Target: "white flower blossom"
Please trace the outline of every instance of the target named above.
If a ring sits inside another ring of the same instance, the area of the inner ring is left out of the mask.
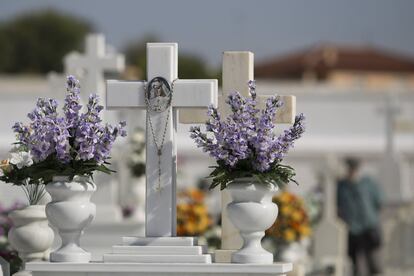
[[[31,153],[20,151],[22,152],[12,152],[11,155],[10,163],[16,165],[18,169],[20,169],[24,167],[28,167],[32,165],[33,164],[33,160],[31,155],[29,154]]]

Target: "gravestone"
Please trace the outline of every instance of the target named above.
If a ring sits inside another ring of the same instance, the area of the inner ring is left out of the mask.
[[[402,274],[403,271],[414,270],[414,242],[411,237],[414,230],[414,217],[413,213],[414,207],[412,192],[410,185],[410,178],[409,174],[410,170],[407,160],[402,159],[403,155],[398,155],[395,146],[395,135],[398,130],[396,125],[397,121],[397,116],[401,111],[400,104],[393,95],[385,98],[384,105],[380,110],[385,116],[385,125],[386,145],[384,157],[380,166],[382,188],[386,197],[386,203],[390,203],[389,209],[383,225],[384,239],[384,257],[387,268],[392,269],[394,274]]]
[[[82,93],[81,97],[84,103],[86,103],[90,93],[96,93],[100,96],[102,105],[105,105],[105,81],[104,76],[105,72],[122,72],[125,68],[125,61],[124,56],[113,51],[107,51],[112,47],[108,47],[105,42],[105,36],[102,34],[90,34],[86,36],[85,43],[85,53],[71,52],[64,59],[65,69],[66,73],[70,73],[85,80],[81,83],[83,91],[88,93]]]
[[[104,77],[106,72],[122,72],[125,68],[125,60],[123,55],[116,53],[112,47],[106,44],[104,34],[88,34],[85,39],[85,53],[73,52],[70,53],[65,56],[63,61],[64,67],[64,74],[59,74],[54,72],[50,72],[47,77],[52,91],[58,95],[58,98],[63,98],[66,93],[65,84],[67,75],[74,75],[80,80],[82,89],[81,98],[82,104],[87,103],[89,94],[96,93],[100,96],[102,105],[105,105],[105,81]]]
[[[386,142],[384,156],[380,163],[379,170],[381,184],[385,197],[386,204],[399,204],[406,203],[413,199],[413,194],[411,190],[409,179],[409,169],[407,163],[402,160],[402,155],[398,156],[395,150],[395,127],[397,114],[400,112],[400,108],[396,98],[390,95],[384,98],[384,106],[379,110],[384,114],[385,120],[385,138]]]
[[[177,114],[179,109],[198,107],[206,107],[211,104],[217,105],[217,80],[185,80],[177,79],[178,64],[177,59],[178,53],[178,47],[176,43],[147,43],[147,77],[150,82],[114,81],[107,81],[107,108],[136,108],[147,109],[146,148],[146,217],[145,238],[124,237],[122,246],[113,246],[113,254],[104,254],[104,262],[210,262],[210,256],[205,254],[201,247],[195,246],[195,238],[176,238],[176,143],[175,138],[178,121]],[[146,256],[144,252],[150,255],[163,255],[159,257]],[[139,247],[145,244],[149,246],[143,248]],[[158,248],[160,247],[173,246],[169,248]]]
[[[386,265],[388,268],[404,270],[410,269],[414,269],[414,242],[411,237],[414,229],[414,215],[412,214],[413,204],[398,208],[392,217],[387,219],[383,228],[384,236],[384,245],[386,249],[384,251],[385,255],[384,257]]]
[[[252,52],[228,51],[223,53],[223,89],[218,101],[218,108],[223,118],[230,113],[230,109],[225,102],[228,95],[236,90],[245,97],[249,97],[248,81],[254,80],[254,55]],[[221,191],[222,202],[222,237],[221,250],[215,251],[215,262],[230,262],[232,253],[241,247],[242,240],[237,229],[232,224],[227,216],[226,207],[231,201],[230,194],[225,190]],[[276,118],[276,123],[293,123],[296,109],[296,98],[293,96],[281,96],[285,106],[279,109]],[[180,122],[185,123],[195,122],[202,123],[206,121],[206,110],[190,109],[192,110],[185,110],[180,113]],[[264,96],[258,95],[257,100],[262,109],[265,101],[269,96]]]
[[[337,205],[336,200],[337,196],[336,191],[336,184],[334,171],[336,170],[335,164],[337,164],[336,160],[331,157],[326,157],[324,163],[323,192],[324,196],[323,205],[322,218],[314,230],[314,252],[313,256],[316,262],[317,267],[321,268],[334,267],[334,276],[343,276],[346,269],[347,261],[347,230],[346,225],[337,217]]]
[[[149,80],[164,78],[166,84],[174,82],[171,107],[160,113],[152,111],[147,112],[147,174],[146,237],[124,237],[121,245],[112,247],[113,254],[104,255],[104,262],[83,264],[47,263],[28,263],[27,268],[33,272],[33,276],[64,276],[87,275],[93,276],[124,275],[145,276],[143,275],[208,276],[216,275],[243,276],[286,275],[292,268],[292,264],[284,263],[263,265],[259,264],[212,264],[209,255],[204,254],[205,248],[196,245],[196,239],[191,237],[175,237],[175,211],[176,207],[175,198],[176,151],[175,146],[175,134],[178,122],[177,109],[196,107],[205,107],[210,104],[216,104],[217,98],[217,80],[175,80],[177,76],[177,43],[148,43],[147,48],[147,58],[148,62],[147,75]],[[147,104],[145,98],[146,82],[133,82],[107,81],[107,106],[113,108],[129,107],[134,108],[145,108]],[[161,163],[158,167],[158,148],[153,140],[152,133],[157,134],[165,129],[165,146],[161,151]],[[150,99],[161,100],[159,96],[169,95],[169,89],[162,87],[154,91],[156,96]],[[163,129],[162,115],[169,115],[164,117],[168,123],[168,127]],[[162,173],[158,180],[159,168]]]

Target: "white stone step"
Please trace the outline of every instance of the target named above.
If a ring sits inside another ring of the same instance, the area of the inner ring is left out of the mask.
[[[208,264],[187,264],[183,263],[169,264],[122,263],[78,263],[80,264],[66,263],[34,262],[30,262],[26,264],[26,269],[33,272],[33,276],[78,276],[82,275],[95,276],[113,276],[117,275],[128,276],[146,276],[150,275],[167,276],[210,276],[214,275],[237,276],[268,276],[285,275],[292,270],[292,263],[278,263],[265,265],[261,264],[218,264],[214,263]]]
[[[206,252],[206,248],[202,246],[132,246],[118,245],[112,247],[112,254],[122,254],[143,255],[201,255]]]
[[[197,238],[193,237],[123,237],[122,240],[122,244],[124,245],[147,246],[193,246],[198,244]]]
[[[142,255],[120,254],[104,254],[103,259],[105,263],[176,263],[211,263],[211,255],[207,254],[203,255]]]

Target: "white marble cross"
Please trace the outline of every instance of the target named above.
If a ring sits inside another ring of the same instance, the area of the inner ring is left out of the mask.
[[[220,113],[223,117],[229,115],[230,109],[225,102],[228,95],[234,91],[238,91],[245,97],[249,97],[248,81],[254,79],[254,53],[245,51],[228,51],[223,53],[223,77],[222,75],[223,83],[222,93],[220,93],[218,103]],[[230,262],[231,257],[231,253],[240,248],[242,241],[237,229],[233,226],[228,218],[225,207],[231,202],[231,198],[227,190],[221,191],[222,201],[222,243],[221,250],[216,250],[216,262]],[[284,106],[278,112],[276,118],[276,122],[293,124],[296,111],[296,96],[281,96]],[[206,120],[206,111],[193,109],[180,112],[180,122],[185,123],[204,123]],[[261,95],[257,95],[258,107],[263,108],[265,101],[269,96]]]
[[[146,237],[176,236],[176,148],[175,135],[177,128],[177,113],[178,109],[206,107],[211,104],[217,106],[217,80],[176,80],[178,75],[178,45],[174,43],[147,43],[147,76],[148,82],[156,77],[161,77],[167,80],[170,84],[174,81],[172,104],[172,109],[161,113],[147,112],[146,153]],[[146,108],[145,91],[146,81],[125,81],[107,80],[107,108]],[[157,190],[158,184],[158,159],[157,150],[148,122],[148,115],[151,117],[156,138],[159,144],[164,130],[167,112],[171,112],[169,117],[168,126],[165,137],[165,142],[161,158],[161,191]]]
[[[124,56],[121,54],[117,54],[107,49],[108,48],[105,43],[105,36],[102,34],[87,34],[85,42],[85,53],[81,54],[77,52],[73,52],[64,57],[65,69],[65,73],[73,74],[80,78],[84,79],[82,86],[82,91],[84,91],[81,96],[84,103],[86,102],[87,98],[90,93],[97,93],[101,98],[101,104],[105,102],[104,91],[105,86],[104,79],[104,74],[106,71],[121,72],[125,66]]]

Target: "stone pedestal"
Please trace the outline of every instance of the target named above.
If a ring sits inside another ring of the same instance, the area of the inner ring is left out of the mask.
[[[105,263],[175,263],[211,263],[211,255],[207,253],[206,248],[198,245],[197,239],[192,237],[123,237],[121,245],[112,246],[112,252],[108,254],[104,254],[103,259]]]
[[[288,263],[278,263],[266,265],[224,264],[187,264],[148,264],[104,263],[75,264],[55,263],[45,263],[39,262],[37,263],[27,263],[27,269],[32,271],[33,276],[114,276],[118,275],[127,276],[208,276],[216,275],[237,276],[267,276],[284,275],[292,270],[292,264]]]
[[[92,253],[92,261],[102,261],[103,255],[108,253],[108,249],[115,244],[121,244],[121,237],[127,235],[144,235],[145,231],[145,227],[144,223],[139,223],[132,221],[121,221],[123,222],[103,223],[99,223],[93,224],[88,228],[86,230],[81,242],[82,248],[83,248]]]
[[[1,257],[0,258],[0,276],[5,276],[10,274],[10,272],[9,263]]]

